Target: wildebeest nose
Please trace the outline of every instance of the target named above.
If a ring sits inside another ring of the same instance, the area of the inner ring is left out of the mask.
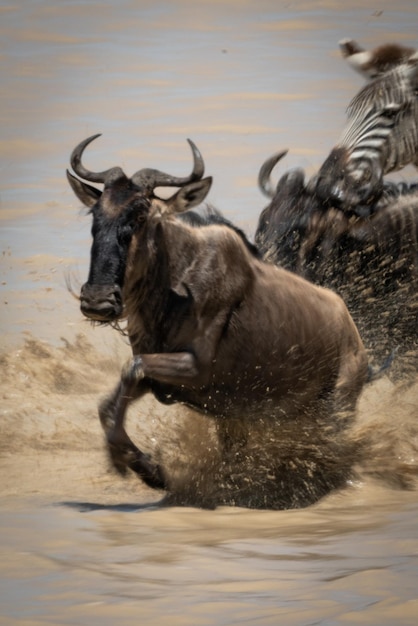
[[[97,285],[86,283],[81,287],[80,300],[80,307],[82,314],[92,320],[105,322],[114,320],[120,317],[123,309],[121,288],[117,285]]]

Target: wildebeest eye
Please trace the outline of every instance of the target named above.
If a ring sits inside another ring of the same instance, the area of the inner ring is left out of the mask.
[[[134,230],[134,224],[132,223],[127,223],[119,226],[118,231],[118,238],[119,242],[123,245],[125,245],[129,244],[130,240],[132,237]]]

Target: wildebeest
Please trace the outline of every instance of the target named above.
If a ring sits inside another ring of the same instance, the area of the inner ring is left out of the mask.
[[[331,291],[315,286],[292,273],[262,261],[243,233],[221,218],[202,220],[180,218],[180,214],[204,200],[212,181],[203,177],[203,158],[190,140],[195,164],[191,175],[182,179],[149,169],[140,170],[129,179],[118,166],[97,174],[85,168],[81,161],[84,149],[97,135],[82,141],[72,152],[71,165],[77,177],[68,173],[69,182],[79,199],[89,207],[93,218],[90,272],[80,294],[82,314],[95,322],[108,323],[126,317],[133,358],[123,369],[120,382],[112,395],[101,404],[99,411],[113,465],[123,473],[129,467],[153,488],[170,490],[170,477],[132,442],[123,425],[128,404],[150,392],[163,403],[182,402],[215,419],[225,455],[233,447],[245,449],[248,426],[258,419],[275,420],[284,434],[293,424],[292,459],[270,458],[264,481],[277,480],[276,491],[297,480],[301,494],[290,493],[284,507],[310,503],[344,480],[348,463],[337,443],[349,422],[368,373],[367,356],[358,332],[342,299]],[[155,189],[162,186],[179,187],[178,191],[165,201],[155,195]],[[301,448],[306,447],[305,465],[296,472]],[[236,493],[227,501],[253,505],[254,500],[242,501]],[[313,451],[316,441],[329,439],[329,446]],[[339,448],[334,465],[326,453]],[[84,181],[104,184],[102,192]]]
[[[275,165],[287,153],[283,151],[266,160],[260,170],[259,187],[271,201],[260,215],[255,240],[265,258],[316,283],[333,289],[343,297],[358,327],[366,347],[377,362],[398,348],[398,353],[392,368],[393,376],[416,371],[418,363],[418,185],[387,183],[377,209],[364,217],[353,205],[350,212],[345,212],[322,201],[317,195],[314,181],[305,182],[304,171],[295,169],[283,175],[275,187],[271,180],[271,173]]]
[[[387,45],[369,53],[361,52],[347,56],[354,66],[373,78],[356,94],[347,108],[347,122],[339,140],[318,172],[316,183],[316,193],[323,203],[346,210],[354,206],[365,213],[375,206],[384,188],[383,175],[397,171],[411,163],[418,166],[418,51],[393,45]],[[344,45],[352,50],[352,42]]]

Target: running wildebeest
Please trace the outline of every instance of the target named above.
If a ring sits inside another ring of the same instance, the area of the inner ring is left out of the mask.
[[[357,399],[368,376],[368,361],[359,333],[342,299],[333,292],[313,285],[292,273],[262,261],[243,233],[221,218],[200,220],[180,215],[203,201],[211,185],[211,178],[203,178],[204,162],[196,146],[189,140],[195,162],[191,175],[183,179],[145,168],[128,178],[118,166],[96,174],[81,163],[83,151],[96,135],[81,142],[72,153],[71,164],[76,176],[68,172],[68,180],[79,199],[90,209],[93,220],[89,277],[80,292],[81,312],[90,320],[106,324],[125,317],[133,358],[123,369],[120,382],[111,396],[98,409],[113,464],[123,474],[128,467],[152,488],[170,490],[170,477],[132,442],[123,425],[128,404],[150,391],[162,403],[182,402],[215,419],[222,448],[226,455],[232,447],[245,448],[251,423],[261,417],[276,421],[283,433],[294,423],[290,460],[270,459],[267,482],[276,481],[276,491],[285,490],[287,479],[291,485],[302,446],[309,448],[313,440],[330,437],[335,448],[355,410]],[[334,468],[325,448],[312,454],[297,481],[303,496],[290,493],[283,507],[311,503],[345,480],[348,461],[339,449]],[[156,187],[179,187],[178,191],[165,201],[155,195]],[[255,501],[234,495],[229,501],[251,506]],[[84,182],[102,183],[103,192]]]
[[[397,354],[390,373],[396,377],[409,373],[413,374],[418,368],[418,184],[386,183],[376,209],[363,217],[354,205],[350,212],[328,205],[316,193],[315,180],[306,182],[304,172],[298,168],[284,174],[275,187],[271,180],[271,173],[275,165],[287,152],[283,151],[266,160],[260,170],[259,187],[271,201],[260,215],[255,240],[264,258],[317,284],[333,289],[342,296],[358,328],[371,357],[379,361],[397,349]]]

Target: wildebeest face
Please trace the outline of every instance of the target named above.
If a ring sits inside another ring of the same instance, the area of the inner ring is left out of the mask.
[[[311,209],[311,197],[307,192],[305,184],[305,175],[303,169],[295,168],[283,174],[275,187],[271,180],[271,173],[275,165],[288,151],[282,151],[266,160],[260,170],[258,179],[259,187],[263,194],[270,199],[270,203],[261,213],[256,231],[255,240],[265,257],[271,259],[285,267],[292,266],[296,263],[296,256],[304,233]]]
[[[133,235],[146,225],[150,215],[156,211],[170,213],[182,212],[201,202],[208,192],[211,184],[211,177],[201,180],[204,169],[203,160],[195,145],[190,141],[194,159],[194,167],[191,175],[185,178],[172,177],[156,170],[142,169],[129,179],[118,166],[101,173],[89,172],[81,163],[81,155],[84,149],[97,135],[84,141],[75,148],[71,157],[71,163],[74,170],[78,175],[87,180],[104,184],[103,192],[66,172],[71,186],[79,199],[89,208],[93,218],[89,277],[87,282],[82,286],[80,296],[80,305],[82,313],[92,321],[107,322],[115,321],[123,315],[123,302],[122,293],[129,250]],[[158,186],[181,187],[169,200],[163,200],[154,195],[154,189]]]
[[[99,321],[111,321],[121,317],[123,310],[122,293],[127,257],[133,234],[145,220],[150,203],[146,195],[139,189],[135,189],[127,177],[122,177],[109,188],[105,189],[100,199],[92,209],[93,222],[92,227],[92,242],[90,258],[90,268],[87,282],[82,287],[80,297],[80,305],[82,313],[88,318]]]

